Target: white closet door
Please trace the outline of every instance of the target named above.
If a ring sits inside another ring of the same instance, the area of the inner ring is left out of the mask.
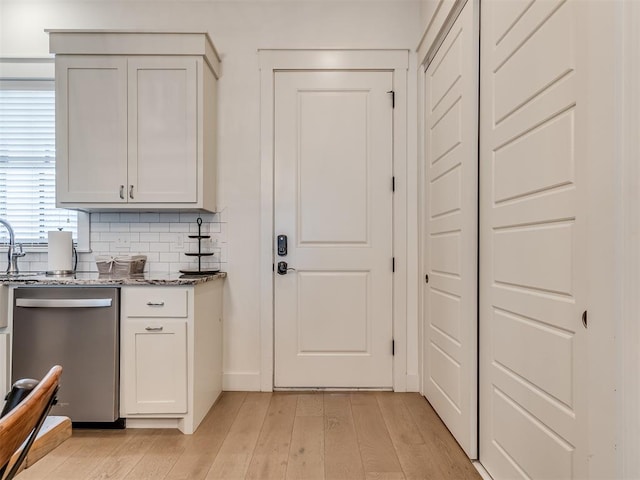
[[[586,478],[586,331],[581,320],[586,301],[585,160],[582,149],[586,103],[580,95],[586,78],[576,63],[586,46],[575,34],[580,12],[586,2],[550,0],[546,1],[483,1],[481,14],[480,251],[480,461],[494,479],[563,479]]]
[[[425,269],[429,280],[425,285],[423,387],[427,398],[469,457],[477,458],[477,199],[478,171],[477,155],[478,77],[478,38],[474,20],[474,2],[468,1],[425,73],[425,183],[427,192],[425,214]]]

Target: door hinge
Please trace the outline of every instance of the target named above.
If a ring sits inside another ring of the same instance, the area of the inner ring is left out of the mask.
[[[392,257],[392,272],[395,272],[395,257]]]
[[[392,192],[395,192],[395,176],[392,176]]]
[[[396,355],[395,354],[395,341],[396,340],[392,339],[392,356]]]
[[[391,90],[386,93],[391,94],[392,102],[392,109],[396,108],[395,107],[395,91]]]

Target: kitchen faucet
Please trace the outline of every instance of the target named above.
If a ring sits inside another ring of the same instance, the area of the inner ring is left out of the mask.
[[[17,262],[18,258],[25,256],[21,244],[19,244],[19,251],[17,251],[16,247],[14,230],[11,226],[7,221],[0,218],[0,224],[5,226],[9,234],[9,243],[7,253],[7,257],[8,263],[6,271],[6,274],[10,275],[19,273]]]

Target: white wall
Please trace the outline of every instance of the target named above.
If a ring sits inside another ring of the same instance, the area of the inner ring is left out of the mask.
[[[42,31],[46,28],[160,29],[208,31],[222,57],[223,73],[219,85],[219,162],[220,200],[228,241],[228,277],[225,288],[225,363],[225,389],[259,388],[260,350],[259,293],[260,186],[259,75],[257,49],[262,48],[398,48],[414,50],[424,29],[419,19],[420,6],[418,0],[375,1],[329,1],[325,0],[271,1],[120,1],[0,0],[0,56],[42,56],[48,53],[48,36]],[[417,184],[409,186],[409,258],[410,271],[408,299],[408,377],[417,379],[418,368],[417,339]],[[408,151],[409,155],[408,178],[416,178],[416,93],[415,54],[411,53],[409,81]],[[417,382],[409,380],[409,387],[417,388]]]

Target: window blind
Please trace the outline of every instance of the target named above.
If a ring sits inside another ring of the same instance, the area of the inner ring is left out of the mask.
[[[77,239],[77,212],[55,208],[55,98],[53,81],[48,82],[22,82],[18,85],[10,85],[10,82],[3,82],[0,91],[0,218],[6,219],[12,226],[15,232],[17,242],[28,244],[47,244],[47,231],[62,228],[73,232],[74,239]],[[8,234],[4,227],[0,226],[0,243],[8,243]]]

